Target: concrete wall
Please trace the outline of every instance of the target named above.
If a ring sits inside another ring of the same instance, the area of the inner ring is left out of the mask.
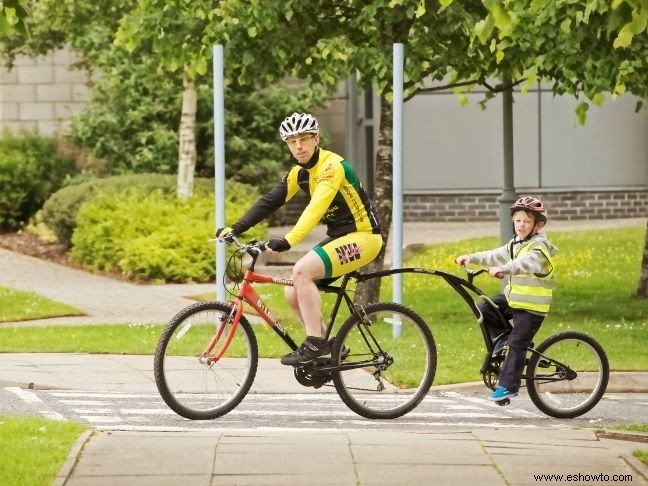
[[[555,97],[547,91],[535,91],[524,95],[514,94],[514,178],[516,187],[536,189],[648,187],[648,118],[645,113],[633,113],[637,98],[626,96],[590,109],[585,126],[577,124],[574,112],[576,101],[569,96]],[[468,94],[470,103],[462,108],[452,92],[417,96],[404,105],[404,185],[408,193],[431,192],[454,190],[484,190],[500,188],[503,180],[502,111],[501,96],[490,101],[484,111],[477,105],[483,94]]]
[[[0,65],[0,129],[7,128],[13,131],[23,128],[36,130],[43,135],[51,135],[65,127],[68,119],[81,108],[88,95],[87,78],[84,72],[69,69],[75,59],[73,53],[65,49],[35,59],[22,56],[16,59],[14,67],[10,70]]]

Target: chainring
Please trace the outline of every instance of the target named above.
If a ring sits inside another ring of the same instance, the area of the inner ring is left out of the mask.
[[[499,354],[491,359],[487,370],[484,372],[482,374],[484,384],[491,390],[495,390],[498,384],[498,380],[505,357],[503,354]]]
[[[332,379],[331,373],[320,371],[311,365],[298,366],[294,368],[294,376],[301,385],[316,388],[316,389],[321,387]]]

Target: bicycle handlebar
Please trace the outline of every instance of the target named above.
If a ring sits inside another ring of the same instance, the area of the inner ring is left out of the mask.
[[[488,273],[488,268],[483,268],[476,270],[472,270],[467,262],[463,265],[468,276],[468,280],[471,284],[473,282],[474,278],[481,274]],[[498,272],[495,276],[495,278],[502,279],[504,278],[504,272]]]
[[[237,247],[237,250],[248,253],[252,252],[257,253],[261,253],[268,250],[267,242],[263,241],[259,242],[255,240],[251,240],[249,243],[245,244],[240,241],[237,237],[232,235],[229,235],[223,238],[213,238],[208,241],[213,242],[221,242],[230,245],[232,244]]]

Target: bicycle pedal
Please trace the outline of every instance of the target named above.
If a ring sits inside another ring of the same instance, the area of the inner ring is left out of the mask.
[[[500,406],[505,406],[510,404],[510,400],[509,398],[505,398],[505,399],[494,402],[496,403]]]
[[[539,360],[538,365],[539,368],[549,368],[551,364],[548,360],[544,359],[540,359],[542,360]]]

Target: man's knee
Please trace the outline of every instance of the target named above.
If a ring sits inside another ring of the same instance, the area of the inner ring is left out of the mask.
[[[324,277],[324,269],[321,260],[312,251],[299,260],[296,263],[293,268],[292,275],[292,280],[298,284],[307,281],[314,281]]]

